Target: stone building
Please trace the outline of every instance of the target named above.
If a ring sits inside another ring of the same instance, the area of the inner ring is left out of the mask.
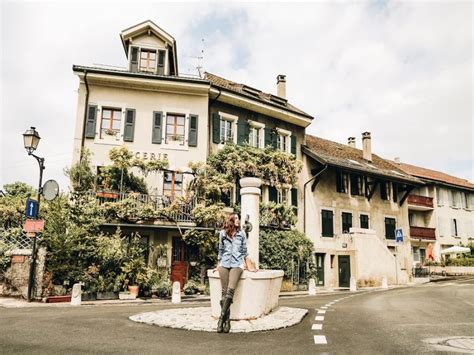
[[[408,282],[411,274],[412,258],[410,245],[407,200],[410,191],[423,184],[420,180],[406,173],[390,162],[371,152],[371,136],[368,131],[362,134],[363,149],[355,148],[355,137],[350,137],[347,145],[341,144],[310,135],[306,135],[306,144],[302,148],[305,169],[304,174],[305,195],[303,229],[315,246],[318,277],[318,286],[330,288],[337,287],[348,287],[351,275],[360,282],[375,282],[380,284],[382,277],[386,276],[390,284],[402,284]],[[396,233],[403,233],[403,241],[396,242]]]

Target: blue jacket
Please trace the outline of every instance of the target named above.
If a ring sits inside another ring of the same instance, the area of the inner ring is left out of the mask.
[[[237,267],[244,268],[244,259],[247,255],[247,240],[245,232],[242,230],[237,231],[237,232],[233,238],[228,238],[226,234],[225,230],[221,230],[219,237],[218,260],[221,266],[228,268],[232,268]]]

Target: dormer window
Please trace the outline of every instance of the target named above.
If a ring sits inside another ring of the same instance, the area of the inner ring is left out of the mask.
[[[161,75],[165,75],[165,61],[166,51],[158,49],[134,47],[131,47],[130,58],[130,71],[135,72],[144,72],[155,73]]]
[[[140,55],[140,71],[155,72],[156,66],[156,50],[142,49],[141,48]]]

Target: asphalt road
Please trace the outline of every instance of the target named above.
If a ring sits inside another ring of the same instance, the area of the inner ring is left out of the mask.
[[[0,308],[0,354],[25,353],[110,353],[201,354],[270,354],[351,353],[355,354],[390,353],[434,353],[436,348],[424,341],[430,338],[457,336],[471,336],[474,340],[474,278],[461,280],[433,283],[412,287],[355,293],[341,292],[336,294],[285,298],[280,301],[281,305],[310,309],[309,313],[300,324],[286,329],[267,332],[244,334],[222,334],[169,329],[132,322],[127,318],[133,314],[173,307],[169,305],[132,305],[24,308],[17,309]],[[179,307],[209,306],[209,303],[183,304]],[[328,344],[315,344],[315,335],[320,339]]]

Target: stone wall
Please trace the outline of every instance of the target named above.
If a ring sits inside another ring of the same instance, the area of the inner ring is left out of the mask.
[[[11,264],[5,273],[5,277],[3,286],[0,290],[0,295],[5,296],[19,296],[26,299],[27,297],[29,273],[31,260],[32,251],[29,249],[15,249],[11,251]],[[38,248],[37,255],[35,273],[35,288],[34,297],[41,297],[42,291],[42,284],[45,266],[46,248]]]

